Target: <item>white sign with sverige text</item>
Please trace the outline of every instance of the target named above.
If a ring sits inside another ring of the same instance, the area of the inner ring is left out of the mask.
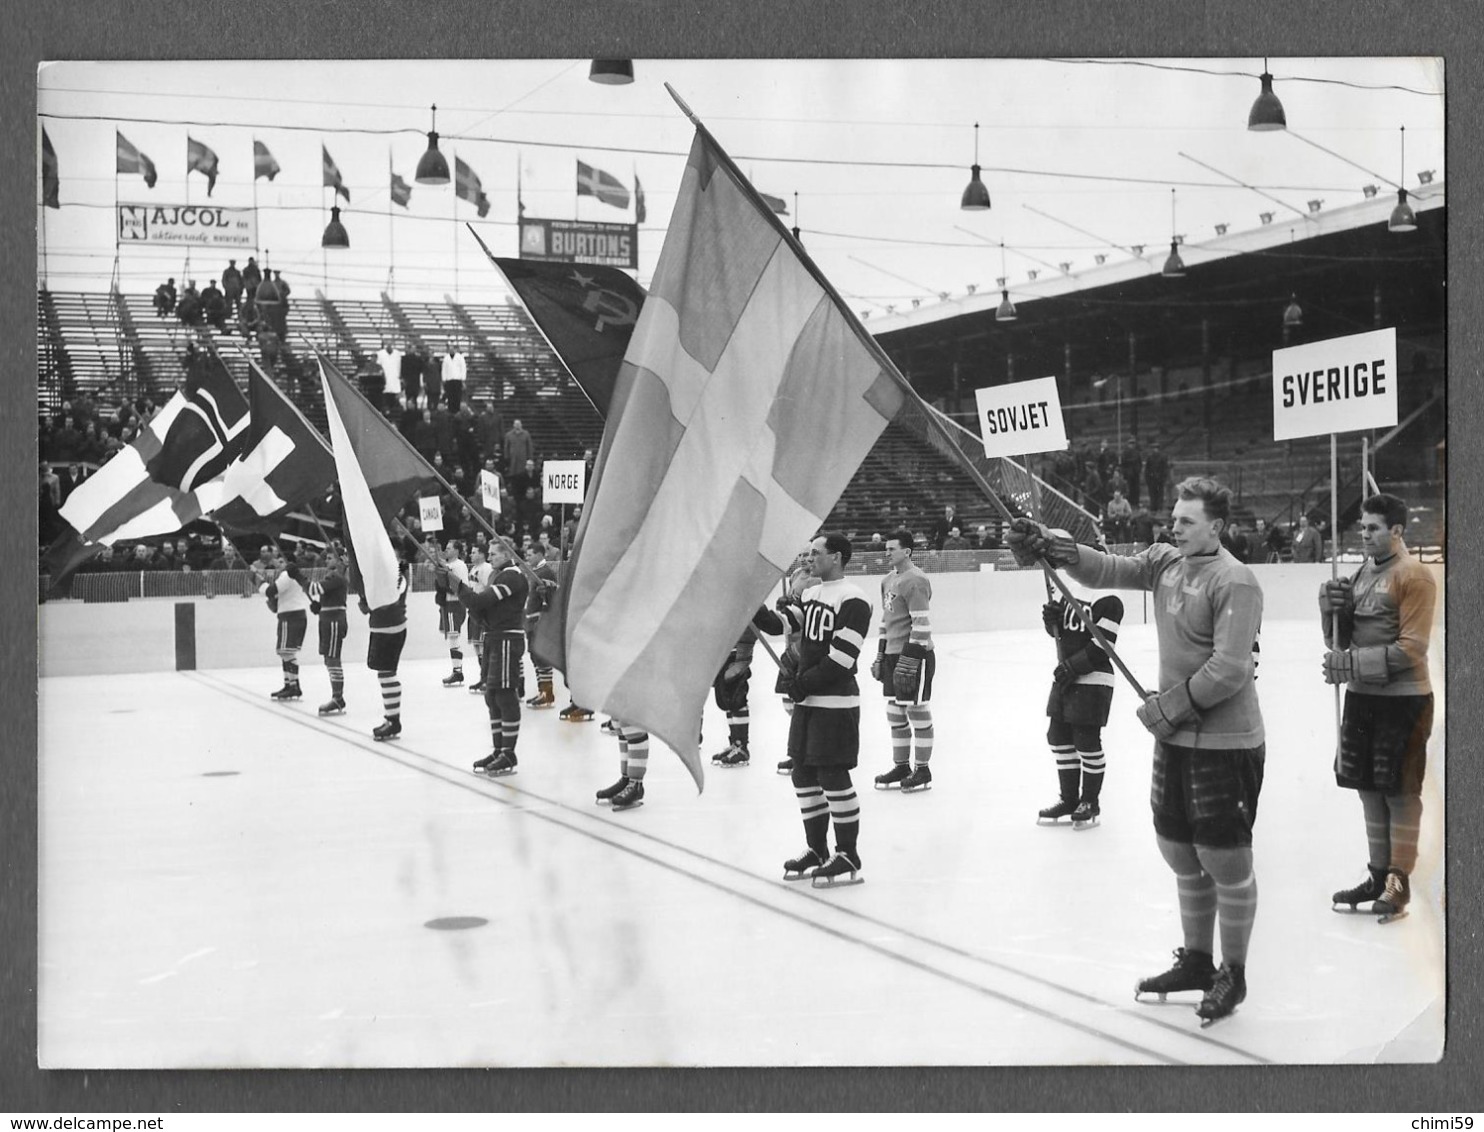
[[[1394,327],[1276,350],[1273,354],[1273,398],[1274,440],[1279,441],[1319,435],[1389,427],[1397,424],[1397,359]]]

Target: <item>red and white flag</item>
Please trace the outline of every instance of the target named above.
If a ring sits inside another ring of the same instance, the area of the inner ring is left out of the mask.
[[[703,128],[697,132],[651,287],[622,364],[585,512],[555,615],[543,617],[535,651],[562,668],[575,701],[652,732],[677,752],[700,786],[697,733],[713,675],[762,600],[820,527],[872,446],[911,393],[904,381],[789,238],[772,212]],[[655,586],[657,568],[670,580]]]
[[[602,170],[590,166],[579,160],[577,164],[576,191],[578,196],[586,195],[595,197],[602,202],[625,210],[629,207],[630,197],[627,188],[614,176]]]

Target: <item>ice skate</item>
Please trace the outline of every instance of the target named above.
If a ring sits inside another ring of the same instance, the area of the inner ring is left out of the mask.
[[[621,727],[618,722],[611,718],[609,718],[600,725],[602,732],[615,736],[619,735],[621,731]]]
[[[1404,918],[1408,914],[1407,907],[1410,901],[1410,887],[1408,875],[1400,869],[1388,869],[1385,880],[1385,890],[1382,896],[1375,901],[1372,910],[1379,917],[1378,922],[1384,924]]]
[[[1039,811],[1037,825],[1057,825],[1062,817],[1071,817],[1076,811],[1079,804],[1077,800],[1063,798],[1055,804]]]
[[[567,722],[587,722],[593,720],[595,713],[574,704],[569,706],[560,713],[560,719]]]
[[[595,792],[596,804],[603,804],[610,803],[623,792],[630,782],[626,775],[610,786]]]
[[[923,764],[918,764],[907,777],[901,780],[900,789],[902,793],[924,792],[931,789],[932,775],[929,767]]]
[[[750,754],[746,744],[739,742],[735,742],[714,761],[723,768],[736,768],[748,766],[750,761]]]
[[[642,781],[630,779],[619,793],[612,798],[611,804],[613,811],[620,811],[638,807],[643,805],[644,795],[644,789]]]
[[[890,770],[874,777],[874,787],[879,790],[897,789],[902,787],[904,781],[912,776],[912,770],[908,763],[895,763]]]
[[[283,702],[300,699],[302,695],[301,687],[297,681],[286,681],[282,688],[271,694],[271,698],[276,701]]]
[[[491,778],[509,776],[517,773],[517,758],[512,752],[505,752],[496,757],[493,762],[489,763],[483,772]]]
[[[816,888],[857,885],[863,883],[864,879],[861,875],[861,862],[857,853],[838,850],[824,865],[813,870],[810,875],[812,886]]]
[[[555,703],[554,697],[549,690],[544,688],[539,690],[537,694],[525,700],[525,707],[536,710],[541,710],[553,707]]]
[[[318,707],[318,714],[322,716],[342,714],[346,711],[346,702],[342,697],[336,696]]]
[[[808,849],[798,857],[784,861],[784,881],[799,881],[808,879],[811,872],[825,864],[825,856],[812,849]]]
[[[486,683],[483,678],[477,682],[469,686],[468,690],[470,694],[483,695],[486,691]]]
[[[1099,824],[1099,818],[1100,810],[1096,802],[1080,802],[1071,815],[1073,830],[1083,830],[1095,827]]]
[[[1136,1001],[1141,1001],[1140,996],[1144,994],[1156,994],[1162,1003],[1169,993],[1195,990],[1205,992],[1211,989],[1216,980],[1217,973],[1209,953],[1181,948],[1174,950],[1175,964],[1171,969],[1159,975],[1140,980],[1136,986]]]
[[[464,685],[464,676],[462,670],[456,670],[442,680],[442,685],[447,688],[451,688]]]
[[[373,729],[372,736],[376,741],[385,741],[397,738],[401,733],[402,728],[399,718],[393,718],[387,717],[382,723]]]
[[[1363,903],[1377,901],[1384,895],[1386,887],[1387,870],[1376,866],[1368,866],[1369,876],[1367,880],[1352,888],[1335,892],[1332,897],[1333,911],[1340,913],[1372,912],[1372,909],[1362,909],[1357,906]]]
[[[1245,965],[1223,963],[1216,975],[1213,983],[1204,996],[1196,1011],[1203,1029],[1231,1015],[1246,996]]]
[[[791,757],[778,762],[776,770],[777,774],[784,776],[791,776],[794,768],[794,763]]]
[[[488,773],[490,767],[497,761],[500,756],[499,751],[495,751],[490,754],[473,762],[472,767],[473,772],[477,774],[484,774]]]

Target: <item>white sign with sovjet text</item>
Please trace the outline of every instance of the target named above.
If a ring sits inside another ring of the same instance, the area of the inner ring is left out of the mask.
[[[1393,426],[1397,423],[1397,357],[1394,327],[1276,350],[1273,354],[1273,412],[1275,441]]]
[[[1066,449],[1068,444],[1055,376],[975,389],[982,439],[987,457],[1013,456]]]

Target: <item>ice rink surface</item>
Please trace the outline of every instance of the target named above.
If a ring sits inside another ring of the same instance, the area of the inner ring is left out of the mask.
[[[708,757],[727,745],[724,717],[708,703],[700,796],[676,756],[655,743],[642,808],[613,814],[592,796],[618,777],[618,744],[594,723],[562,723],[554,710],[524,712],[518,775],[489,781],[468,770],[490,747],[483,699],[440,686],[445,659],[403,664],[403,738],[374,743],[381,702],[358,639],[347,648],[347,715],[317,718],[329,682],[317,657],[303,657],[304,700],[284,706],[267,699],[281,681],[276,664],[248,670],[47,678],[40,682],[39,1064],[44,1068],[283,1067],[1314,1064],[1435,1061],[1443,1053],[1445,985],[1443,870],[1444,713],[1441,640],[1431,656],[1438,702],[1412,915],[1392,925],[1330,911],[1329,893],[1364,879],[1366,848],[1358,799],[1333,785],[1334,710],[1313,622],[1266,623],[1258,684],[1268,732],[1266,773],[1254,840],[1260,900],[1248,967],[1249,998],[1232,1018],[1201,1031],[1191,995],[1165,1005],[1135,1003],[1135,980],[1164,970],[1181,941],[1173,878],[1156,851],[1147,800],[1152,740],[1134,718],[1134,694],[1121,682],[1104,735],[1108,769],[1099,828],[1037,827],[1035,812],[1057,796],[1043,713],[1055,652],[1041,629],[938,635],[933,790],[911,795],[873,791],[870,780],[892,761],[878,689],[866,689],[859,789],[864,885],[830,891],[782,882],[781,863],[805,844],[791,785],[774,772],[788,725],[761,648],[753,684],[752,766],[722,771]],[[1126,626],[1118,651],[1147,683],[1157,669],[1153,626]]]

